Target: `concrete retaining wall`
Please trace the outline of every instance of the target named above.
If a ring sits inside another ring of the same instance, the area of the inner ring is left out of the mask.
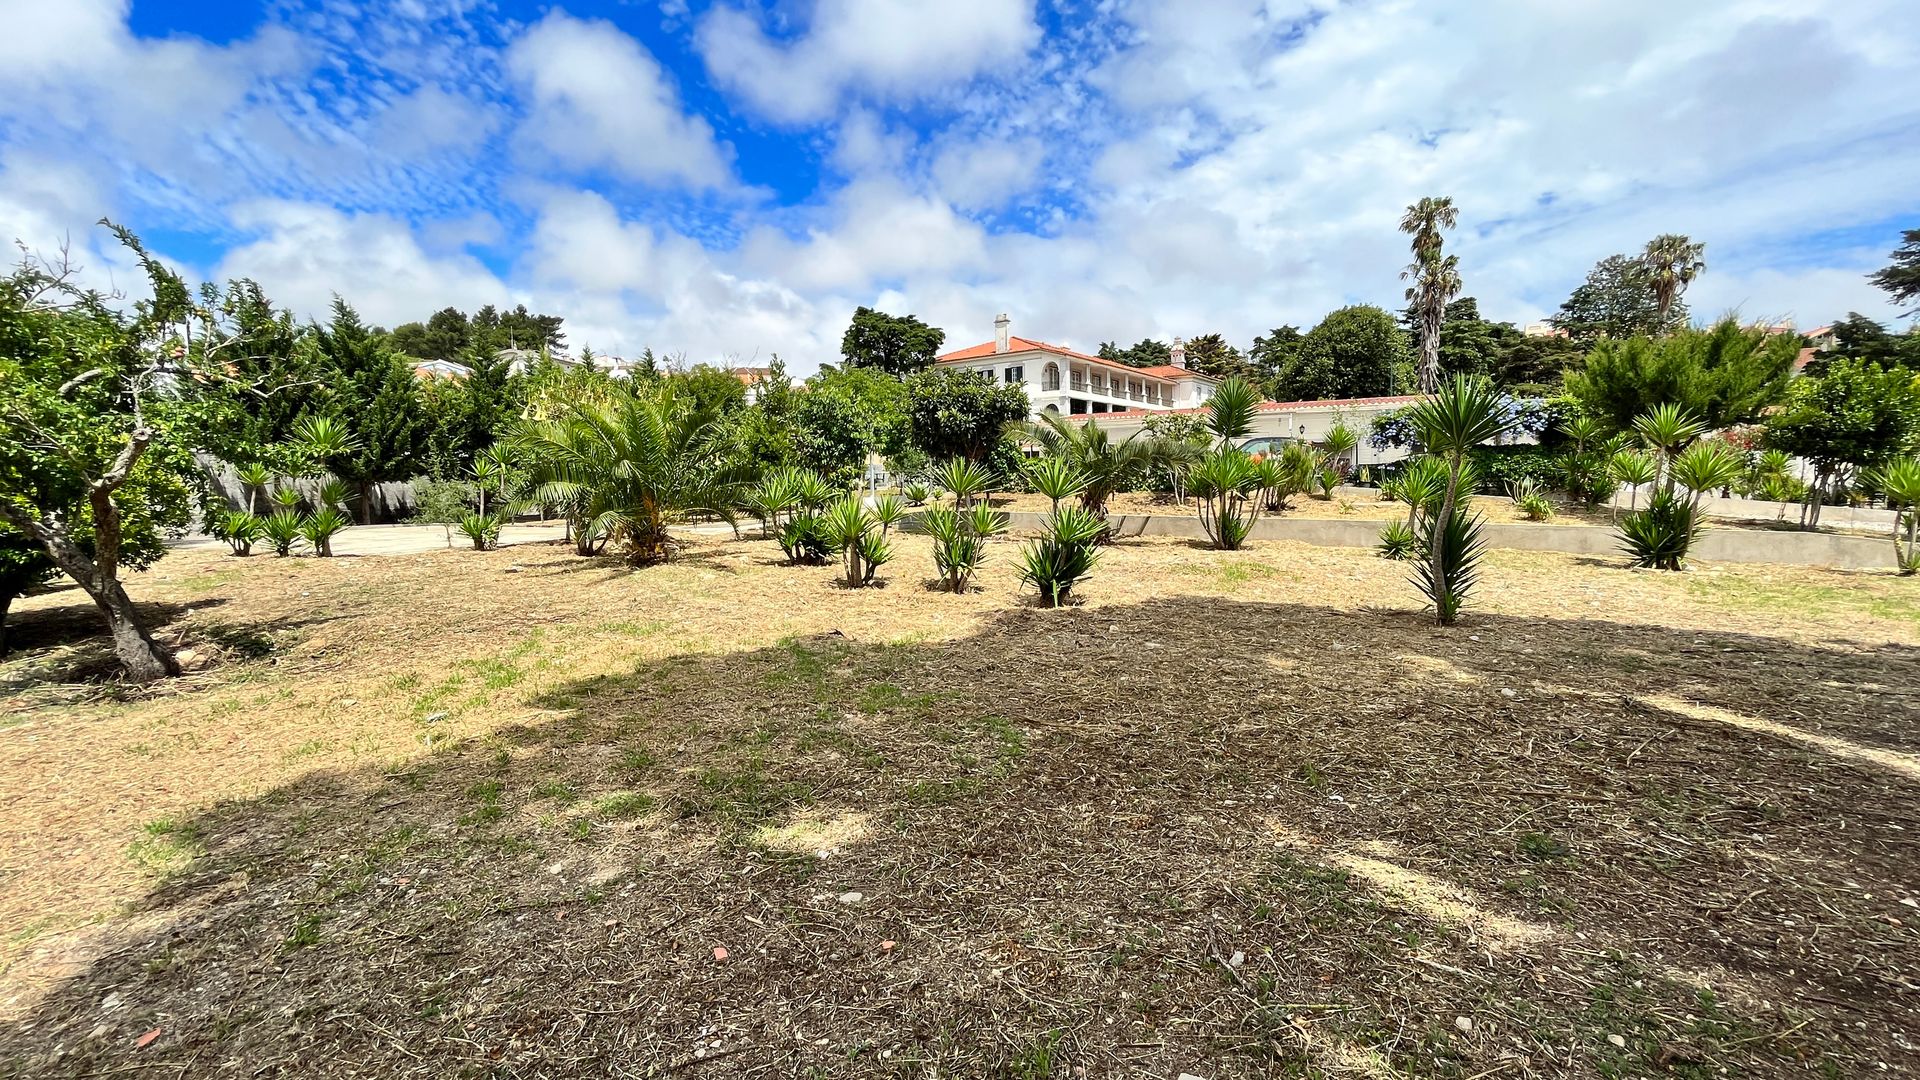
[[[1704,561],[1826,566],[1849,569],[1894,568],[1891,541],[1821,533],[1724,528],[1709,528],[1694,548],[1694,557]],[[1490,547],[1612,557],[1621,553],[1615,529],[1584,525],[1489,523],[1483,528]],[[1373,547],[1385,522],[1376,519],[1263,516],[1250,535],[1255,540],[1287,540],[1320,546]],[[1122,537],[1155,536],[1205,538],[1197,518],[1171,515],[1118,515],[1110,519],[1114,531]],[[1045,515],[1021,512],[1009,514],[1014,529],[1038,530]]]

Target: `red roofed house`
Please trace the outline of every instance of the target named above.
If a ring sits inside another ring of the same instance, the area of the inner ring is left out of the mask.
[[[999,382],[1021,384],[1026,390],[1034,419],[1047,412],[1068,415],[1095,415],[1135,410],[1164,411],[1202,406],[1219,380],[1186,369],[1183,343],[1176,337],[1170,365],[1140,368],[1039,341],[1011,336],[1009,316],[1002,314],[995,319],[996,339],[937,357],[938,366],[976,371]]]

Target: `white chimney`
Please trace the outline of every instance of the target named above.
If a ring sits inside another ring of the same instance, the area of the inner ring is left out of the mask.
[[[995,354],[1006,354],[1010,349],[1010,319],[1007,314],[1003,313],[997,316],[994,322],[995,330]]]
[[[1186,356],[1183,339],[1177,336],[1173,340],[1170,355],[1170,362],[1172,366],[1182,369],[1186,369]]]

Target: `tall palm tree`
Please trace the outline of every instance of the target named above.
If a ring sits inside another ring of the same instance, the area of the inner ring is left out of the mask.
[[[716,511],[735,504],[747,478],[728,460],[716,424],[668,387],[648,385],[624,390],[605,402],[569,402],[557,417],[528,424],[514,437],[513,446],[530,464],[538,500],[565,508],[582,537],[598,536],[625,547],[630,561],[641,564],[664,560],[671,551],[669,527],[695,511]]]
[[[1658,324],[1663,332],[1668,328],[1668,315],[1674,303],[1691,283],[1707,268],[1703,258],[1705,243],[1694,243],[1684,234],[1662,234],[1649,241],[1641,259],[1654,293],[1657,306]]]
[[[1404,294],[1418,317],[1420,344],[1419,383],[1422,393],[1435,393],[1439,386],[1439,357],[1440,333],[1447,305],[1462,289],[1457,257],[1443,255],[1443,230],[1456,227],[1458,212],[1450,197],[1424,197],[1408,207],[1399,228],[1410,235],[1414,260],[1401,274],[1402,279],[1414,282]]]

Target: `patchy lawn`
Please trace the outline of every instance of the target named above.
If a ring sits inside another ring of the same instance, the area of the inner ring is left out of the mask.
[[[1920,812],[1920,582],[1879,574],[1742,566],[1663,576],[1565,555],[1493,552],[1472,614],[1450,632],[1426,625],[1400,567],[1354,551],[1271,543],[1228,554],[1161,539],[1113,547],[1075,610],[1038,611],[1012,587],[1012,542],[998,544],[974,594],[934,593],[925,541],[905,537],[882,590],[838,589],[832,568],[785,568],[772,543],[699,540],[674,564],[637,573],[547,547],[322,561],[180,553],[134,583],[137,596],[215,664],[148,696],[56,676],[99,670],[81,598],[58,592],[19,605],[21,656],[0,667],[0,1075],[380,1075],[1159,1076],[1866,1076],[1920,1070]]]

